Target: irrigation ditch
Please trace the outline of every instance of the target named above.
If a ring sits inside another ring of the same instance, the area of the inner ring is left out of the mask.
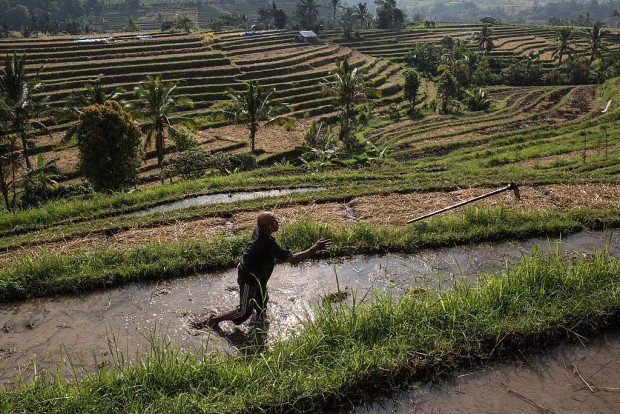
[[[237,303],[236,276],[233,270],[203,274],[156,283],[136,283],[117,288],[76,295],[58,296],[0,305],[0,360],[2,369],[0,378],[6,387],[45,371],[59,370],[69,378],[78,377],[122,355],[128,359],[147,349],[153,341],[164,340],[192,353],[217,352],[235,354],[242,352],[255,352],[255,337],[248,322],[239,328],[224,322],[218,336],[209,330],[192,328],[192,322],[210,313],[227,309]],[[365,256],[312,262],[296,267],[278,265],[270,283],[269,325],[263,325],[262,347],[267,348],[290,335],[301,326],[300,319],[306,318],[315,306],[320,306],[327,295],[346,291],[339,298],[349,301],[360,300],[378,291],[399,297],[408,292],[424,289],[446,289],[463,278],[472,283],[489,272],[498,272],[532,252],[533,246],[545,252],[556,248],[568,259],[585,257],[605,248],[613,258],[620,256],[620,233],[616,230],[588,231],[572,234],[560,240],[540,239],[494,243],[425,251],[412,255]],[[534,372],[544,371],[546,362],[531,362]],[[606,359],[613,359],[619,348],[612,345]],[[437,388],[429,388],[422,392],[438,394]],[[615,370],[616,376],[608,380],[620,379],[620,370]],[[585,362],[578,365],[587,370]],[[454,385],[446,383],[442,388]]]
[[[605,331],[596,338],[584,338],[582,343],[564,344],[534,353],[520,355],[516,361],[504,361],[457,372],[449,379],[433,384],[420,382],[390,398],[354,410],[352,414],[369,414],[452,413],[483,413],[518,412],[526,414],[533,413],[615,413],[620,402],[620,329],[616,327]]]

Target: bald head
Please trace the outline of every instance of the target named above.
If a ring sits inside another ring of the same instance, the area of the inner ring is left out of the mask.
[[[278,223],[274,213],[272,212],[266,211],[258,214],[257,219],[257,225],[261,231],[268,234],[275,233],[278,229]]]

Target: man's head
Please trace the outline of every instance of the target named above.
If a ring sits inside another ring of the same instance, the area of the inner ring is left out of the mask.
[[[279,230],[279,225],[277,220],[273,212],[266,211],[258,214],[257,219],[257,224],[260,230],[265,233],[270,235],[270,234],[274,233]]]

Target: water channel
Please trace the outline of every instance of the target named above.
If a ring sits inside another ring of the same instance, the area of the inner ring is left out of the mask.
[[[303,188],[276,189],[260,191],[244,192],[207,194],[205,195],[189,197],[182,200],[157,206],[141,211],[136,214],[143,215],[159,212],[163,212],[171,210],[184,208],[197,205],[204,205],[218,203],[231,203],[240,200],[244,200],[267,197],[275,197],[288,194],[312,191],[318,191],[325,190],[325,187],[305,187]]]
[[[165,338],[181,348],[196,352],[205,349],[234,353],[247,339],[247,323],[238,328],[228,322],[222,323],[221,336],[187,327],[191,318],[229,309],[238,302],[235,270],[228,270],[151,283],[136,283],[117,288],[81,294],[34,299],[0,306],[0,382],[10,386],[21,376],[27,378],[35,363],[39,372],[59,363],[62,355],[70,354],[73,362],[89,372],[99,361],[111,358],[108,342],[112,340],[115,348],[131,358],[138,350],[146,349],[150,338]],[[310,262],[297,266],[277,265],[270,282],[269,327],[266,346],[284,338],[299,325],[299,319],[328,293],[341,289],[362,295],[370,289],[377,289],[397,295],[415,287],[445,288],[463,277],[472,280],[485,273],[497,271],[531,253],[534,244],[544,251],[559,248],[568,256],[588,254],[606,248],[611,256],[620,257],[620,232],[610,230],[603,232],[583,232],[565,237],[561,240],[534,239],[423,251],[413,255],[361,256],[344,259]],[[370,412],[385,412],[379,406],[366,408]],[[613,346],[617,357],[620,341],[616,340]],[[615,369],[615,379],[620,380],[620,369]],[[462,412],[441,410],[416,412]],[[437,389],[429,388],[421,392],[432,393]],[[457,395],[459,391],[449,391],[449,395]],[[458,389],[461,385],[444,385]]]

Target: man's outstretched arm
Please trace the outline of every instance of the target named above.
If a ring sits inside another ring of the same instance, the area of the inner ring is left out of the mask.
[[[305,260],[310,257],[317,252],[323,250],[327,248],[331,245],[331,241],[327,239],[323,239],[318,240],[314,245],[307,249],[301,252],[291,254],[286,261],[293,265],[297,264]]]

